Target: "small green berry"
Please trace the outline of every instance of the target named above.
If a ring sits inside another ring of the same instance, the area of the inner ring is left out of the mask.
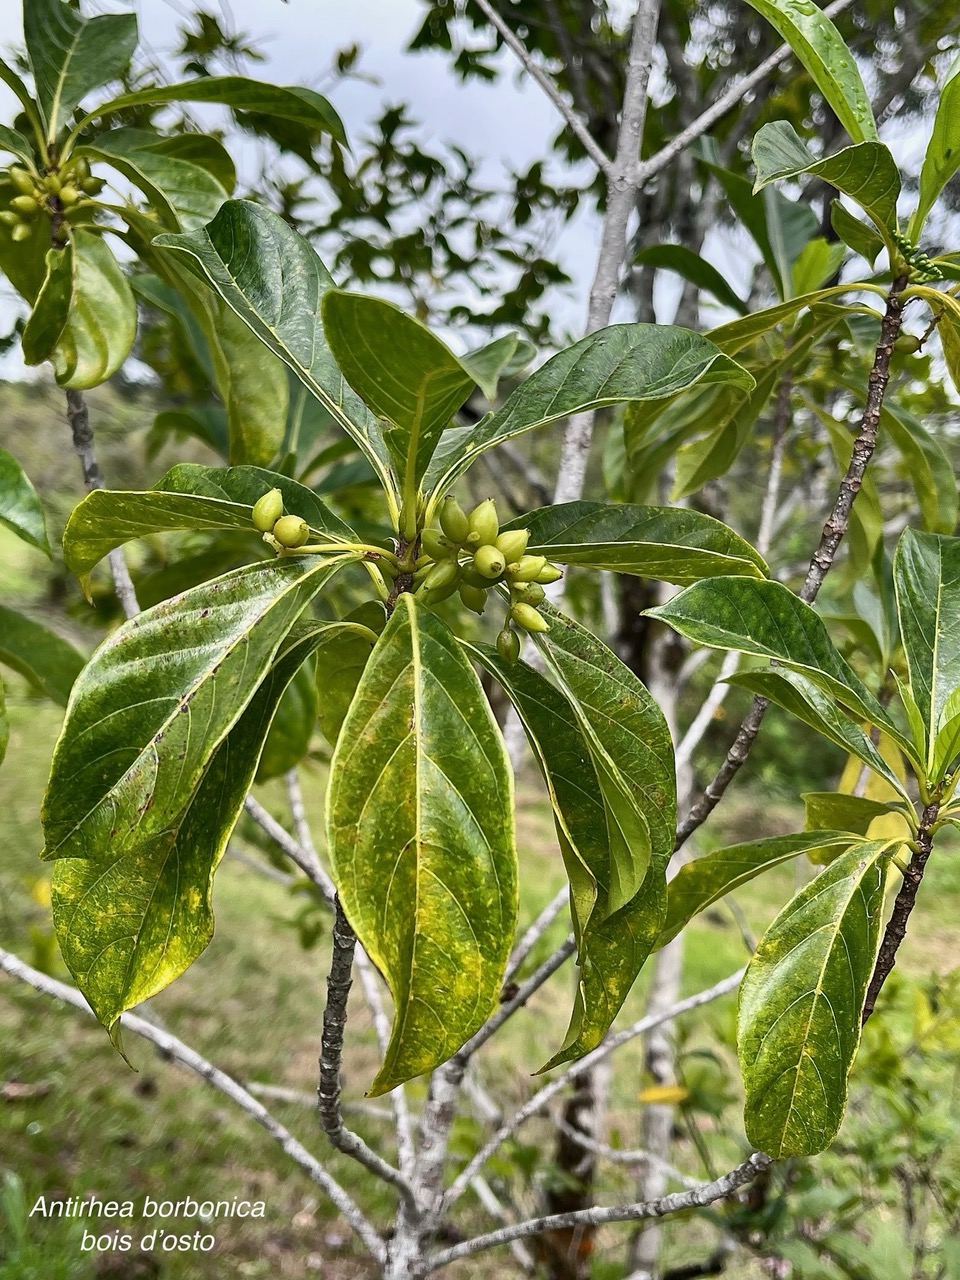
[[[76,160],[72,166],[71,171],[74,176],[76,181],[81,183],[91,176],[91,172],[89,163],[87,159],[82,157]]]
[[[465,607],[479,615],[483,613],[488,598],[486,591],[466,582],[462,582],[459,588],[459,594],[461,601]]]
[[[529,539],[529,530],[511,530],[498,535],[495,545],[503,554],[507,564],[517,561],[524,555]]]
[[[487,546],[495,543],[499,532],[499,523],[494,499],[487,499],[476,506],[470,513],[468,541],[472,541],[473,534],[477,536],[477,546]]]
[[[434,560],[438,560],[455,557],[457,549],[456,545],[442,533],[432,529],[426,529],[421,536],[421,549]]]
[[[10,227],[14,227],[20,224],[21,220],[20,216],[11,210],[0,211],[0,222]]]
[[[545,632],[549,630],[549,625],[533,606],[523,603],[515,603],[510,610],[510,617],[521,628],[530,632]]]
[[[294,549],[301,547],[307,542],[309,535],[309,528],[305,520],[298,516],[292,515],[285,515],[278,519],[273,527],[273,535],[283,548]]]
[[[538,584],[548,585],[560,580],[563,576],[563,571],[559,566],[549,563],[547,563],[534,580]]]
[[[505,627],[497,634],[496,647],[500,658],[509,665],[513,664],[519,659],[521,648],[521,643],[519,635],[509,627]]]
[[[16,243],[20,243],[31,237],[32,231],[31,227],[25,223],[21,222],[14,227],[11,233],[11,239]]]
[[[510,563],[507,568],[507,573],[510,579],[515,582],[534,582],[547,564],[546,557],[535,555],[524,555],[517,561]]]
[[[63,207],[69,207],[77,203],[80,197],[77,187],[71,184],[67,184],[62,187],[59,193],[59,198]]]
[[[467,563],[463,566],[462,579],[467,585],[486,592],[490,586],[490,580],[479,573],[472,566],[472,561]]]
[[[536,606],[543,602],[545,598],[545,592],[543,587],[535,583],[523,583],[513,587],[511,591],[512,599],[516,602],[520,602]]]
[[[283,499],[281,491],[277,488],[273,488],[259,498],[254,505],[252,513],[252,520],[255,528],[261,532],[271,532],[283,513]]]
[[[506,563],[502,553],[493,545],[485,544],[478,549],[473,558],[473,565],[475,569],[482,577],[493,580],[499,577],[504,571]]]
[[[435,591],[456,585],[459,580],[460,574],[459,567],[455,560],[449,558],[437,562],[432,565],[423,579],[423,584],[426,590]]]
[[[38,201],[34,195],[29,195],[25,194],[11,198],[10,207],[23,217],[34,217],[38,214],[40,206]]]
[[[60,192],[62,185],[61,179],[59,175],[52,172],[44,176],[42,185],[48,193],[55,195]]]
[[[106,185],[106,180],[94,177],[88,177],[80,183],[81,190],[86,194],[92,196],[97,196],[103,191]]]
[[[9,179],[21,194],[31,196],[34,194],[36,185],[34,177],[24,168],[17,166],[12,166],[9,170]]]
[[[444,534],[454,543],[459,545],[465,542],[470,532],[470,520],[453,495],[448,495],[444,500],[440,508],[439,519],[440,526]]]
[[[895,350],[899,353],[910,355],[915,354],[921,350],[922,343],[920,339],[915,335],[904,333],[897,338],[894,345]]]

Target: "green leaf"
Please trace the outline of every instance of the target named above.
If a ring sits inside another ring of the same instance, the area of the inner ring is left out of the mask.
[[[215,751],[245,709],[301,611],[345,561],[310,557],[289,558],[242,568],[153,607],[120,627],[99,647],[76,683],[54,759],[42,812],[47,858],[80,857],[96,861],[163,837],[188,805]]]
[[[534,344],[523,338],[518,333],[510,332],[460,357],[460,363],[467,371],[490,402],[495,399],[500,381],[516,375],[536,357],[537,349]]]
[[[86,660],[76,648],[42,625],[0,604],[0,662],[19,672],[51,699],[61,705],[66,705],[72,687]]]
[[[755,190],[760,190],[772,182],[811,174],[854,200],[868,215],[887,240],[897,228],[897,201],[901,188],[900,174],[889,148],[877,141],[862,142],[823,159],[818,159],[809,149],[789,122],[781,120],[763,126],[753,139],[753,158],[757,175]]]
[[[287,646],[222,744],[215,749],[192,797],[167,828],[121,849],[108,841],[94,858],[62,858],[56,862],[53,877],[53,919],[64,960],[101,1022],[109,1029],[121,1013],[163,990],[194,962],[213,937],[212,887],[214,875],[242,807],[278,706],[316,639],[310,632]]]
[[[281,776],[296,766],[308,753],[317,719],[318,704],[314,661],[308,660],[298,670],[284,691],[264,743],[256,775],[256,782],[262,783]],[[317,635],[314,644],[322,640],[322,635]]]
[[[496,1006],[515,927],[518,898],[512,779],[503,741],[477,677],[453,635],[436,615],[403,593],[363,673],[334,752],[327,797],[328,843],[338,892],[349,921],[390,987],[395,1007],[393,1030],[383,1063],[369,1092],[376,1096],[446,1061],[482,1024]]]
[[[550,359],[509,396],[502,407],[473,426],[447,431],[427,473],[426,487],[443,492],[483,452],[510,438],[577,413],[609,405],[638,401],[654,401],[697,384],[726,383],[751,391],[755,381],[747,371],[721,353],[710,341],[687,329],[665,325],[634,324],[612,326],[594,333]]]
[[[700,513],[685,509],[580,501],[544,507],[503,525],[504,530],[527,528],[530,532],[529,553],[546,555],[551,561],[650,577],[681,584],[724,573],[762,577],[768,572],[764,560],[746,541],[724,524]]]
[[[872,269],[879,255],[885,247],[884,239],[874,228],[864,223],[852,213],[838,200],[832,200],[830,208],[831,226],[841,241],[856,253],[865,258]]]
[[[1,677],[0,680],[0,765],[4,760],[9,742],[10,732],[8,715],[7,714],[4,685]]]
[[[134,14],[105,15],[86,20],[80,14],[77,7],[62,0],[29,0],[23,5],[24,33],[28,60],[34,79],[36,94],[47,125],[49,142],[53,143],[73,112],[87,94],[122,76],[127,69],[138,42],[137,20]]]
[[[314,132],[325,132],[345,146],[346,138],[342,122],[327,98],[308,88],[297,86],[282,87],[240,76],[209,76],[178,84],[153,86],[122,95],[100,106],[81,121],[80,128],[91,120],[141,105],[180,102],[205,102],[223,105],[235,111],[250,112],[292,122]]]
[[[71,234],[74,259],[74,274],[72,298],[66,322],[52,356],[57,384],[82,391],[100,385],[118,370],[131,350],[136,335],[137,313],[135,299],[129,284],[116,259],[102,237],[92,232],[74,228]]]
[[[42,505],[34,487],[18,462],[12,455],[0,448],[0,522],[24,541],[51,556]]]
[[[198,166],[212,176],[227,195],[232,194],[237,182],[236,168],[229,152],[219,139],[209,134],[188,132],[161,138],[152,133],[151,149],[155,152]]]
[[[891,804],[871,799],[865,796],[853,795],[836,792],[808,792],[801,796],[805,809],[805,827],[808,832],[828,828],[843,832],[847,831],[866,838],[870,826],[875,819],[896,811]]]
[[[206,229],[179,235],[161,235],[154,245],[177,254],[184,265],[209,284],[269,350],[285,362],[359,446],[373,466],[388,495],[398,496],[381,424],[346,383],[323,336],[319,313],[323,294],[336,286],[310,245],[278,215],[249,202],[227,201]]]
[[[7,151],[28,165],[34,165],[34,149],[29,139],[16,130],[0,124],[0,150]]]
[[[944,187],[960,166],[960,59],[956,59],[951,66],[941,92],[931,134],[920,175],[918,206],[910,221],[910,234],[913,239],[918,239],[928,215]]]
[[[925,727],[926,760],[928,769],[932,769],[934,744],[948,698],[960,685],[960,542],[956,538],[918,532],[906,529],[900,539],[894,559],[894,575],[902,641],[908,667],[910,688]]]
[[[547,678],[523,662],[505,665],[492,647],[467,645],[467,650],[493,674],[515,706],[544,779],[552,805],[560,849],[571,890],[571,910],[578,949],[578,979],[571,1022],[555,1064],[586,1053],[602,1040],[629,992],[660,931],[665,905],[665,856],[652,860],[640,891],[621,909],[610,915],[611,852],[607,831],[607,819],[598,779],[572,704]]]
[[[321,732],[331,746],[335,747],[344,721],[375,643],[375,635],[365,626],[345,621],[329,625],[318,643],[316,667],[316,687],[318,703],[318,721]]]
[[[667,886],[667,916],[656,946],[662,947],[675,938],[690,921],[712,904],[769,869],[803,854],[848,848],[853,841],[842,829],[821,829],[798,834],[770,837],[723,847],[683,865]]]
[[[861,718],[886,729],[899,742],[902,737],[874,696],[869,692],[832,643],[818,614],[780,583],[746,578],[718,578],[694,584],[661,606],[646,611],[647,615],[658,618],[696,643],[719,649],[735,650],[770,659],[804,675]]]
[[[947,700],[940,714],[938,729],[934,745],[932,760],[931,780],[936,783],[942,779],[960,751],[960,690],[954,690]]]
[[[165,438],[170,434],[191,436],[205,444],[223,459],[227,460],[229,451],[227,417],[226,411],[218,405],[194,405],[180,410],[165,410],[155,416],[150,436],[153,457]]]
[[[327,509],[314,493],[289,478],[257,468],[212,468],[194,464],[180,464],[162,477],[155,489],[144,491],[94,490],[74,508],[63,534],[65,565],[83,581],[111,550],[135,538],[178,530],[210,531],[234,530],[257,535],[252,524],[252,507],[258,498],[275,486],[283,492],[285,511],[304,517],[319,540],[356,540],[352,531]]]
[[[877,132],[869,97],[863,83],[857,63],[833,23],[811,0],[748,0],[752,7],[774,27],[802,64],[854,142],[877,141]]]
[[[729,678],[728,683],[735,684],[763,697],[788,711],[846,752],[854,755],[901,793],[907,796],[901,781],[880,754],[860,725],[849,719],[836,705],[832,697],[796,671],[784,670],[756,670],[739,673]]]
[[[801,295],[818,288],[837,274],[846,256],[846,246],[819,236],[809,241],[793,265],[791,293]]]
[[[752,313],[742,319],[733,321],[709,331],[708,337],[728,355],[732,355],[796,316],[802,311],[813,308],[819,303],[837,295],[851,292],[852,285],[841,284],[796,297]],[[859,314],[869,310],[859,307],[854,310]]]
[[[228,192],[206,168],[185,159],[167,145],[170,139],[160,139],[149,131],[130,128],[103,133],[95,141],[77,149],[76,155],[108,164],[139,188],[172,229],[190,231],[202,226],[211,219],[228,196]],[[200,138],[204,135],[181,135],[181,139]]]
[[[634,258],[634,266],[651,266],[673,271],[702,290],[710,293],[720,302],[742,315],[747,314],[749,307],[734,291],[723,274],[698,254],[683,245],[661,244],[645,247]]]
[[[738,1049],[746,1093],[745,1118],[747,1138],[755,1147],[776,1158],[817,1154],[829,1145],[839,1130],[846,1104],[848,1075],[859,1044],[864,996],[878,953],[882,920],[884,879],[891,841],[860,842],[830,864],[795,896],[766,932],[746,973],[739,996]]]
[[[907,475],[914,489],[925,531],[951,535],[958,523],[958,486],[952,463],[931,431],[913,414],[891,401],[881,409],[881,425],[903,457]]]
[[[24,364],[34,367],[53,357],[69,317],[73,299],[74,279],[74,251],[72,243],[61,249],[51,248],[46,255],[46,277],[24,327],[22,335],[22,349]]]
[[[389,423],[385,439],[400,476],[407,477],[414,492],[444,431],[476,385],[474,379],[450,349],[418,321],[393,304],[369,296],[330,289],[322,297],[322,318],[325,337],[344,377],[371,410]]]

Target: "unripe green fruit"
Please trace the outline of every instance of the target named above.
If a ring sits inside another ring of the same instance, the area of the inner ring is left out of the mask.
[[[11,239],[17,243],[21,243],[30,237],[32,233],[32,228],[27,224],[22,222],[13,228],[11,235]]]
[[[529,538],[529,532],[525,530],[512,530],[501,534],[497,537],[495,545],[503,554],[505,561],[509,564],[518,560],[524,555]]]
[[[76,186],[69,184],[63,186],[60,191],[59,196],[61,203],[64,207],[69,207],[77,203],[80,197],[80,194]]]
[[[454,557],[457,549],[452,541],[436,530],[428,529],[421,534],[421,549],[434,560],[439,560]]]
[[[459,567],[455,560],[449,558],[434,563],[425,576],[423,580],[424,587],[431,592],[455,585],[459,581],[460,573]]]
[[[255,528],[261,532],[271,532],[283,513],[283,499],[281,491],[277,488],[273,488],[263,495],[254,505],[252,513],[252,520]]]
[[[921,350],[922,343],[920,339],[914,335],[908,334],[902,334],[895,340],[894,349],[900,353],[910,355],[915,354]]]
[[[83,180],[80,185],[83,192],[88,195],[95,196],[99,195],[104,189],[106,185],[105,180],[94,177],[88,177]]]
[[[507,572],[512,581],[522,583],[535,581],[547,564],[546,557],[534,555],[524,555],[518,560],[508,565]]]
[[[498,634],[496,641],[496,647],[499,655],[504,662],[511,665],[517,661],[520,655],[521,643],[519,635],[510,628],[505,627]]]
[[[422,569],[428,566],[432,563],[433,558],[427,554],[420,554],[415,561],[415,566],[417,570]]]
[[[90,178],[91,172],[89,163],[86,158],[81,158],[76,160],[72,167],[72,171],[77,181],[81,183]]]
[[[18,226],[21,221],[20,216],[11,210],[0,211],[0,220],[6,225],[12,227]]]
[[[34,195],[28,195],[24,194],[11,199],[10,204],[11,208],[24,217],[35,217],[39,211],[39,203]]]
[[[487,499],[476,506],[471,512],[469,518],[469,528],[468,541],[474,533],[478,539],[478,545],[485,546],[495,544],[499,531],[499,523],[494,499]]]
[[[533,606],[523,603],[517,603],[512,606],[510,612],[511,619],[519,626],[528,632],[545,632],[549,630],[549,625]]]
[[[512,597],[515,602],[520,602],[536,606],[543,602],[545,595],[543,587],[534,582],[521,584],[513,588],[511,592]]]
[[[291,550],[301,547],[307,542],[309,535],[309,528],[305,520],[295,515],[285,515],[278,519],[273,528],[273,536],[281,546]]]
[[[46,191],[55,195],[60,192],[62,185],[61,179],[59,175],[55,173],[48,173],[43,179],[43,186]]]
[[[563,570],[558,566],[548,562],[534,580],[536,583],[548,585],[557,581],[563,577]]]
[[[486,592],[490,586],[490,580],[477,572],[472,566],[472,561],[463,566],[462,575],[463,582],[472,587]]]
[[[457,590],[457,582],[456,581],[437,588],[425,589],[423,593],[424,602],[430,605],[435,605],[452,596]]]
[[[473,560],[474,569],[483,577],[492,580],[496,579],[503,573],[506,563],[502,553],[493,545],[488,544],[480,547],[475,554]]]
[[[459,596],[464,606],[479,615],[483,613],[487,600],[487,592],[464,581],[459,587]]]
[[[35,188],[35,179],[29,172],[21,167],[13,166],[9,170],[9,177],[14,186],[24,195],[33,195]]]
[[[467,538],[470,532],[470,521],[454,496],[448,495],[444,500],[440,508],[439,519],[440,526],[444,534],[455,544],[462,544]]]

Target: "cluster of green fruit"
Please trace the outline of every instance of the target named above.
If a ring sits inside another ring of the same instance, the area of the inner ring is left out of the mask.
[[[494,499],[484,500],[467,515],[453,496],[445,497],[439,512],[439,527],[422,531],[419,556],[413,576],[418,592],[431,605],[458,592],[463,605],[479,615],[483,613],[490,589],[501,584],[509,587],[510,601],[506,623],[497,638],[497,648],[504,661],[515,662],[520,652],[520,637],[514,627],[527,632],[543,632],[550,628],[538,609],[545,597],[544,587],[562,577],[562,570],[542,556],[525,553],[530,534],[526,529],[501,532]]]
[[[893,231],[893,240],[903,256],[904,262],[908,269],[910,281],[922,283],[938,281],[944,278],[941,270],[930,258],[927,254],[916,245],[905,235],[898,231]]]
[[[290,550],[298,549],[306,544],[309,536],[309,528],[305,520],[298,516],[283,514],[283,498],[280,490],[275,488],[270,490],[255,503],[252,513],[253,526],[264,535],[264,540],[279,548]]]
[[[85,197],[99,195],[105,185],[103,180],[92,176],[88,162],[82,157],[58,171],[50,171],[40,175],[18,166],[11,166],[6,172],[6,178],[18,193],[9,202],[8,208],[0,211],[0,221],[10,227],[12,239],[16,242],[24,241],[32,234],[33,226],[42,213],[52,219],[56,216],[69,221],[71,213]]]

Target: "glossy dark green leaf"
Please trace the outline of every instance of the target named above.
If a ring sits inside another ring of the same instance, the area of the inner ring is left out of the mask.
[[[395,305],[370,296],[329,289],[322,297],[322,318],[324,334],[341,373],[369,408],[389,424],[384,434],[399,475],[405,477],[414,492],[445,429],[476,386],[475,380],[451,350],[426,327]]]
[[[712,518],[687,509],[580,501],[541,508],[504,525],[504,530],[524,528],[530,531],[529,553],[545,555],[552,561],[650,577],[681,584],[697,581],[704,577],[725,574],[766,576],[766,563],[748,543],[727,526]]]
[[[877,141],[877,130],[869,98],[855,59],[832,22],[812,0],[748,0],[751,5],[773,26],[809,73],[815,84],[854,142]]]
[[[152,149],[156,152],[203,168],[212,176],[229,197],[237,184],[236,168],[230,153],[218,138],[208,134],[186,132],[164,137],[153,135]]]
[[[596,332],[550,359],[521,384],[497,411],[484,417],[475,425],[446,432],[427,473],[427,487],[444,493],[454,479],[465,471],[477,456],[503,441],[576,413],[613,404],[657,400],[697,384],[728,383],[749,393],[755,381],[747,371],[721,353],[710,341],[687,329],[664,325],[635,324],[613,326]]]
[[[53,142],[78,105],[89,93],[122,76],[127,69],[138,42],[137,19],[132,13],[83,18],[75,5],[59,0],[27,0],[23,7],[25,40],[28,60],[34,79],[36,94],[47,125],[49,141]]]
[[[0,523],[10,529],[24,541],[50,555],[51,553],[42,505],[33,485],[15,458],[5,450],[0,449]]]
[[[639,252],[634,259],[634,265],[658,267],[674,272],[715,297],[718,301],[743,315],[747,313],[749,307],[734,291],[723,274],[698,254],[685,246],[672,244],[650,245]]]
[[[0,150],[9,152],[26,164],[34,164],[34,149],[29,139],[16,130],[4,125],[0,125]]]
[[[537,352],[535,345],[517,333],[513,332],[504,335],[460,357],[460,362],[480,388],[484,396],[491,402],[495,399],[501,381],[514,376],[527,367],[536,356]]]
[[[308,753],[317,720],[318,704],[313,660],[309,660],[301,666],[283,692],[265,740],[256,773],[256,782],[261,783],[282,776],[302,761]]]
[[[876,698],[869,692],[833,644],[819,615],[779,582],[743,578],[718,578],[694,584],[662,605],[647,611],[695,642],[719,649],[737,650],[773,660],[806,676],[861,718],[888,730],[896,739],[900,736]]]
[[[118,370],[131,350],[136,334],[137,314],[134,296],[121,267],[102,237],[90,231],[75,228],[72,232],[74,275],[70,307],[65,324],[52,355],[57,383],[62,386],[82,390],[100,385]]]
[[[918,207],[910,221],[910,235],[917,239],[929,213],[943,189],[960,167],[960,58],[951,65],[942,89],[920,176]]]
[[[657,946],[662,947],[678,935],[689,922],[713,903],[764,872],[798,856],[828,849],[834,851],[847,849],[854,840],[842,829],[822,829],[798,834],[770,837],[723,847],[683,865],[667,887],[667,916]]]
[[[655,942],[663,921],[666,887],[662,852],[652,860],[639,892],[623,908],[610,914],[611,851],[600,784],[576,714],[569,700],[547,678],[523,662],[506,665],[490,646],[468,646],[468,650],[495,676],[516,708],[550,795],[560,849],[571,890],[571,911],[578,948],[578,979],[570,1025],[559,1052],[548,1066],[581,1056],[601,1041],[622,1005]]]
[[[446,1060],[488,1017],[496,1005],[513,936],[518,904],[512,779],[503,741],[473,668],[443,621],[403,593],[367,664],[337,742],[327,799],[328,844],[340,901],[363,946],[388,982],[396,1006],[391,1040],[370,1093],[378,1095]]]
[[[885,247],[883,237],[871,226],[863,222],[846,208],[839,200],[833,200],[830,207],[831,226],[841,241],[856,253],[865,258],[872,269],[879,255]]]
[[[175,253],[179,261],[212,286],[225,303],[271,352],[283,360],[356,442],[369,459],[388,493],[397,495],[381,423],[344,380],[324,338],[320,318],[321,296],[335,285],[309,243],[276,214],[248,202],[227,201],[204,231],[156,237],[156,247]]]
[[[681,445],[677,451],[674,483],[670,496],[672,502],[695,492],[711,481],[725,475],[746,444],[784,374],[788,362],[773,361],[759,373],[757,385],[747,398],[721,388],[716,417],[708,435]]]
[[[66,566],[83,581],[110,551],[132,539],[156,533],[183,530],[205,531],[234,530],[257,535],[252,524],[252,505],[274,486],[282,490],[286,512],[302,516],[320,540],[355,540],[355,535],[309,490],[289,478],[257,468],[212,468],[194,464],[180,464],[162,477],[155,489],[144,491],[94,490],[73,509],[62,538]]]
[[[63,249],[50,249],[46,256],[46,276],[23,330],[21,342],[24,364],[34,367],[53,357],[62,336],[70,314],[74,288],[74,251],[72,242]]]
[[[802,795],[805,811],[805,827],[808,832],[831,828],[837,831],[853,833],[865,838],[872,822],[895,811],[890,804],[863,796],[846,794],[838,792],[809,792]]]
[[[153,996],[181,975],[199,956],[213,937],[212,887],[214,875],[242,807],[279,703],[313,645],[311,632],[286,647],[221,745],[215,749],[192,797],[166,828],[120,848],[108,841],[95,858],[59,858],[53,873],[53,917],[61,952],[73,976],[102,1023],[109,1029],[122,1012]]]
[[[906,466],[906,475],[914,488],[925,532],[952,534],[958,523],[958,486],[952,463],[934,435],[921,420],[891,400],[881,411],[881,426],[901,454]]]
[[[762,939],[741,986],[738,1028],[738,1049],[746,1093],[745,1120],[749,1142],[775,1158],[816,1154],[827,1147],[838,1132],[846,1105],[848,1076],[859,1044],[863,1003],[879,946],[883,909],[883,887],[888,855],[892,850],[890,841],[860,842],[836,859],[800,891],[775,920]]]
[[[16,670],[59,705],[66,705],[72,687],[86,660],[75,647],[41,624],[0,604],[0,662]]]
[[[91,119],[146,104],[161,104],[179,102],[205,102],[223,105],[235,111],[250,112],[292,122],[312,131],[327,133],[341,143],[346,145],[346,137],[341,120],[327,99],[311,89],[300,86],[279,86],[239,76],[209,76],[178,84],[152,86],[123,95],[104,104],[85,119]]]
[[[764,125],[753,140],[753,158],[757,174],[756,191],[775,181],[811,174],[854,200],[886,236],[897,229],[897,201],[901,187],[900,173],[888,147],[876,141],[862,142],[820,160],[811,152],[790,123],[781,120]]]
[[[836,704],[832,696],[797,672],[785,669],[741,671],[727,682],[746,688],[785,709],[846,752],[855,756],[903,794],[903,785],[858,723],[847,717]]]
[[[329,625],[318,642],[316,665],[316,688],[318,707],[318,721],[321,732],[331,746],[335,747],[343,724],[374,646],[376,636],[365,626],[345,621]]]
[[[96,861],[162,837],[182,814],[217,748],[243,712],[303,609],[344,562],[310,555],[247,566],[162,603],[124,624],[99,647],[75,686],[53,762],[42,814],[47,858],[80,857]]]
[[[191,231],[211,220],[229,193],[206,168],[184,158],[149,131],[130,128],[105,132],[78,150],[78,155],[110,165],[135,185],[164,219],[164,225],[174,230]],[[180,135],[184,138],[203,135]]]
[[[728,354],[735,354],[759,338],[791,320],[802,312],[838,295],[850,292],[850,285],[838,285],[818,290],[810,294],[802,295],[754,312],[744,318],[729,322],[709,331],[710,340]]]
[[[960,685],[960,542],[956,538],[918,532],[907,528],[901,536],[894,559],[894,576],[902,641],[909,673],[909,686],[924,725],[927,765],[932,768],[933,747],[950,696]]]

